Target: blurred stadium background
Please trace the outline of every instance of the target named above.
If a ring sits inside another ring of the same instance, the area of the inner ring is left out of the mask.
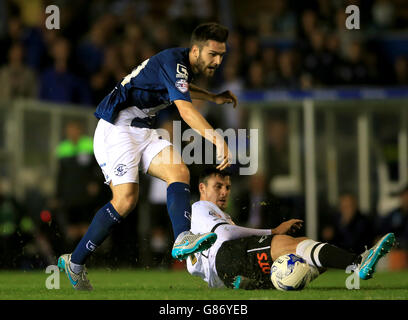
[[[270,228],[289,218],[305,218],[305,229],[298,235],[305,235],[359,252],[385,232],[395,231],[399,244],[380,267],[389,270],[405,269],[408,265],[408,162],[408,2],[404,0],[317,0],[313,1],[273,0],[242,1],[238,0],[138,0],[87,0],[0,0],[0,269],[41,269],[56,262],[56,257],[72,249],[85,231],[97,208],[110,197],[92,153],[92,137],[96,122],[93,112],[100,100],[111,91],[115,84],[143,60],[163,49],[174,46],[188,46],[190,33],[199,22],[218,21],[230,28],[228,53],[214,80],[196,79],[197,83],[214,91],[229,89],[238,95],[239,105],[235,111],[229,106],[217,106],[196,101],[197,107],[216,128],[259,128],[259,166],[257,174],[252,176],[234,176],[229,211],[238,224],[261,228]],[[90,266],[157,268],[183,268],[170,259],[171,231],[165,203],[165,185],[160,181],[143,176],[139,203],[136,209],[90,260]],[[45,29],[45,7],[52,4],[60,8],[61,25],[59,30]],[[360,30],[346,30],[346,7],[352,4],[360,8]],[[172,121],[179,119],[175,109],[160,115],[160,125],[171,130]],[[194,164],[190,167],[194,191],[200,166]],[[48,213],[52,216],[51,222],[43,222]]]

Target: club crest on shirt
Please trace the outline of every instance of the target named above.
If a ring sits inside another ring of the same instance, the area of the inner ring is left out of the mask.
[[[190,260],[192,265],[195,265],[197,261],[197,257],[193,254],[189,256]]]
[[[214,216],[212,217],[223,219],[223,217],[219,214],[212,210],[210,210],[209,213],[209,215]]]
[[[175,86],[180,92],[185,93],[187,92],[189,87],[188,82],[184,79],[180,79],[175,82]]]
[[[122,176],[126,173],[128,169],[126,165],[124,164],[120,164],[116,166],[114,170],[114,174],[117,176]]]
[[[188,73],[187,69],[184,65],[180,64],[177,64],[176,73],[176,78],[181,78],[187,80],[188,80]]]

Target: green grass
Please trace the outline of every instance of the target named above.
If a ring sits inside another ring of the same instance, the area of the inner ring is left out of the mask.
[[[60,289],[48,290],[45,285],[46,279],[50,274],[38,271],[23,272],[19,271],[0,271],[0,300],[61,300],[65,299],[76,300],[182,300],[305,300],[311,299],[316,300],[403,300],[408,299],[408,271],[394,272],[377,272],[372,280],[360,281],[360,290],[348,290],[345,285],[346,278],[350,275],[340,271],[329,271],[322,275],[301,292],[283,292],[275,290],[257,290],[253,291],[222,289],[210,289],[205,282],[182,271],[134,270],[121,269],[116,271],[90,269],[89,278],[95,290],[91,292],[79,292],[72,289],[69,284],[64,273],[60,273]]]

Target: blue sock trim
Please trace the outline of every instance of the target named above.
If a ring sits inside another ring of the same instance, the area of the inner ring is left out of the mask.
[[[117,223],[120,223],[123,219],[116,210],[111,203],[112,202],[109,202],[101,209],[105,208],[107,213],[108,213],[111,218]]]
[[[112,204],[109,202],[96,213],[86,233],[80,241],[71,256],[71,261],[76,264],[82,265],[90,254],[97,249],[109,235],[113,227],[120,223],[123,219],[119,214],[114,208]]]
[[[173,226],[174,238],[176,238],[182,232],[190,230],[191,226],[191,204],[190,185],[180,182],[174,182],[168,186],[167,191],[167,207],[170,218]]]

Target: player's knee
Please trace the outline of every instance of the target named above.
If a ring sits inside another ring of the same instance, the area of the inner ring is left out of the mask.
[[[189,170],[186,165],[182,165],[184,166],[181,166],[180,171],[180,178],[183,179],[183,182],[188,182],[189,184],[190,180],[190,174]]]
[[[182,182],[188,184],[190,183],[190,174],[189,170],[186,165],[182,164],[183,165],[178,165],[175,169],[169,176],[167,182],[169,184],[170,184],[174,182]]]
[[[277,259],[280,256],[285,254],[294,253],[296,252],[296,242],[295,238],[292,237],[287,235],[276,235],[272,238],[271,247],[271,255],[273,260]]]
[[[137,204],[138,198],[136,194],[123,194],[125,195],[120,195],[115,197],[112,199],[112,203],[115,208],[119,214],[123,217],[125,217],[135,208]]]
[[[288,235],[280,234],[281,235],[276,235],[272,238],[272,242],[276,242],[279,245],[286,244],[294,239],[294,238]]]

